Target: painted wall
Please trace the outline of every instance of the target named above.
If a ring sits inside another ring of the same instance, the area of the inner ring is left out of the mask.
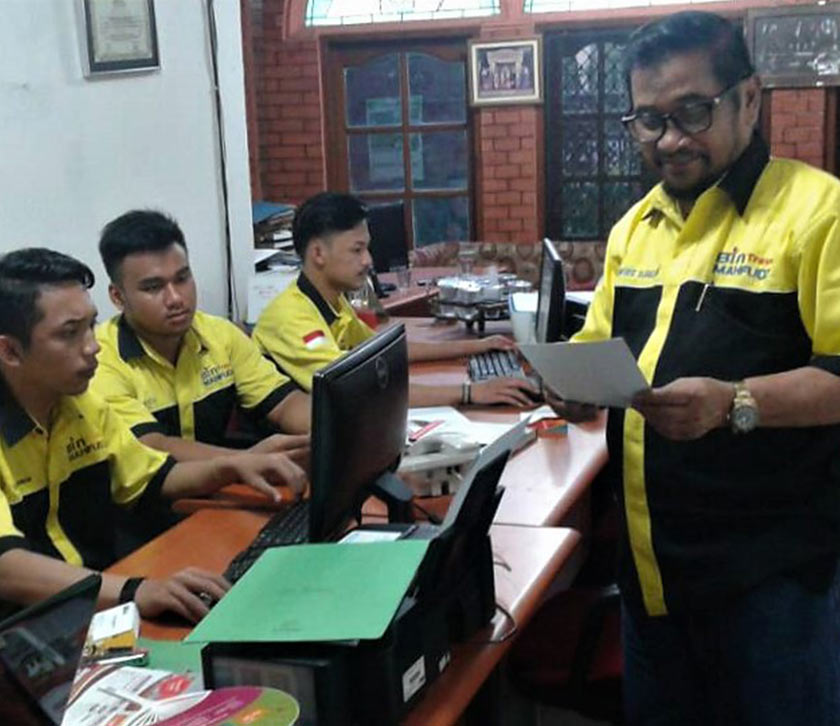
[[[113,310],[107,299],[105,274],[95,250],[99,231],[106,222],[130,208],[151,207],[170,212],[184,228],[204,310],[225,314],[224,219],[206,4],[204,0],[159,1],[155,3],[161,64],[160,71],[87,79],[83,74],[76,0],[3,0],[0,39],[0,252],[31,245],[49,246],[79,257],[92,266],[98,278],[93,294],[103,318]],[[253,263],[248,158],[239,2],[232,0],[217,0],[216,7],[226,156],[237,292],[243,315],[247,276]]]

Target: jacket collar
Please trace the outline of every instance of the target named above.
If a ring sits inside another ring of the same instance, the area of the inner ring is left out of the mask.
[[[139,337],[127,321],[124,315],[120,315],[118,321],[117,343],[120,356],[124,361],[128,362],[132,360],[141,358],[148,354]],[[196,350],[205,350],[207,347],[196,330],[194,321],[187,335],[191,332],[195,334]]]
[[[36,424],[26,411],[20,406],[5,384],[0,382],[2,389],[0,393],[0,431],[8,446],[14,446],[35,428]]]
[[[301,292],[312,301],[329,327],[338,317],[329,304],[323,297],[311,281],[301,272],[298,277],[297,281],[297,285]]]

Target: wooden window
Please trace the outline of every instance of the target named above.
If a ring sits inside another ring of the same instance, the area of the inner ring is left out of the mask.
[[[327,158],[330,188],[348,191],[373,204],[403,200],[409,249],[440,241],[470,239],[472,228],[471,136],[468,122],[465,43],[454,45],[425,43],[411,46],[357,47],[332,48],[327,55],[327,111],[329,139]]]

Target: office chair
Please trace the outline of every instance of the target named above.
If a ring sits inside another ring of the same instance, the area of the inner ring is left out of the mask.
[[[615,580],[616,551],[620,529],[618,507],[605,476],[598,476],[590,489],[593,522],[587,558],[572,587],[549,598],[541,607],[512,648],[508,661],[508,671],[511,682],[522,693],[533,700],[577,712],[585,716],[618,724],[622,723],[621,679],[623,662],[620,635],[620,596]]]
[[[404,205],[402,201],[387,203],[370,206],[368,210],[368,226],[371,237],[370,250],[376,273],[386,272],[396,265],[408,265],[407,239],[404,212]]]
[[[574,711],[589,718],[609,721],[614,724],[622,724],[621,678],[622,666],[619,595],[617,586],[612,584],[602,587],[575,587],[557,594],[545,602],[512,648],[508,658],[508,672],[511,683],[525,696],[538,702]]]

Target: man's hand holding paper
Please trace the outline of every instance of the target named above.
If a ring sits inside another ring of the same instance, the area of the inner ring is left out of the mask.
[[[555,403],[563,405],[570,415],[561,414],[571,421],[575,415],[586,416],[592,413],[585,407],[573,408],[571,403],[626,408],[630,406],[634,396],[650,388],[624,340],[619,338],[601,342],[582,343],[522,344],[520,350],[554,394]],[[549,400],[552,406],[560,413],[561,409]]]

